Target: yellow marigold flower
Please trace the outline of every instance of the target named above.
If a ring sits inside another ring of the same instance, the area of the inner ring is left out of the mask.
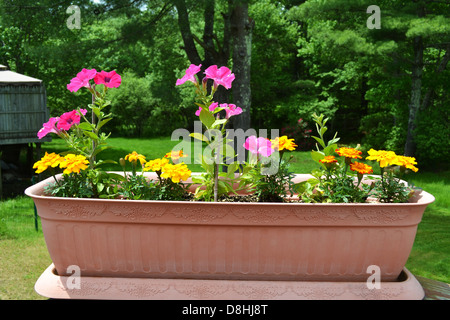
[[[157,172],[158,171],[162,171],[165,166],[169,164],[169,160],[165,158],[161,158],[163,159],[156,159],[149,161],[145,164],[144,171],[153,171]]]
[[[362,158],[361,156],[362,152],[358,150],[353,148],[341,147],[341,148],[334,150],[341,156],[343,156],[347,158],[352,158],[357,159],[357,158],[361,159]]]
[[[37,169],[35,173],[41,173],[47,169],[49,167],[57,167],[63,159],[59,154],[53,153],[47,154],[49,153],[45,152],[45,155],[38,161],[33,165],[33,169]]]
[[[272,143],[272,148],[279,151],[286,150],[293,151],[299,146],[295,144],[294,139],[290,139],[286,136],[281,136],[283,137],[278,137],[272,140],[270,140]]]
[[[373,160],[378,161],[381,168],[388,167],[386,166],[397,164],[397,162],[398,156],[392,151],[378,150],[370,149],[368,152],[369,156],[365,158],[368,160]]]
[[[82,155],[68,154],[63,159],[60,163],[60,168],[64,168],[66,169],[62,172],[65,174],[69,174],[74,172],[78,173],[82,170],[84,170],[88,168],[89,161],[88,161],[86,157]]]
[[[181,164],[168,164],[165,166],[162,174],[161,177],[166,179],[170,178],[174,183],[178,183],[182,180],[186,180],[191,176],[191,172],[188,168],[184,163],[179,163]]]
[[[145,156],[137,153],[138,152],[134,151],[133,152],[125,156],[125,160],[127,160],[131,162],[137,162],[139,160],[142,166],[146,161]]]
[[[369,174],[373,173],[373,171],[372,167],[366,164],[357,162],[355,160],[355,162],[350,164],[350,170],[358,172],[360,174]]]
[[[396,163],[401,166],[416,172],[419,170],[415,165],[417,165],[416,159],[414,157],[398,156],[397,155]]]
[[[326,156],[322,159],[318,161],[325,164],[333,163],[337,163],[338,162],[336,158],[333,156]]]
[[[184,154],[182,149],[178,151],[172,151],[166,154],[165,157],[166,158],[171,158],[173,160],[178,160],[178,159],[187,157],[189,155]]]

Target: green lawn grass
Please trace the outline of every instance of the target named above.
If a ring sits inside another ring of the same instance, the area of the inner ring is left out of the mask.
[[[11,199],[0,202],[0,299],[45,299],[34,292],[34,284],[42,272],[52,263],[47,251],[40,223],[36,232],[34,224],[34,206],[31,199],[24,196],[15,199]],[[407,176],[409,181],[431,193],[436,197],[436,201],[428,207],[418,228],[416,239],[409,259],[406,266],[413,274],[445,282],[450,284],[450,199],[448,195],[449,191],[450,171],[437,173],[421,172]],[[118,159],[133,151],[143,154],[149,159],[158,158],[171,150],[179,142],[168,139],[144,139],[112,138],[108,141],[113,148],[102,153],[103,159]],[[308,152],[293,152],[294,157],[291,168],[296,173],[308,173],[315,167],[315,163],[311,160]],[[50,143],[43,144],[43,150],[50,152],[58,152],[65,151],[65,144],[58,139]],[[120,170],[119,166],[109,166],[108,170]],[[190,166],[193,171],[201,170],[198,165]]]
[[[35,228],[34,211],[34,205],[32,199],[24,196],[0,202],[0,300],[24,300],[45,299],[34,291],[34,285],[41,273],[51,264],[51,259],[47,251],[39,219],[38,220],[38,232]]]
[[[436,173],[422,172],[411,175],[408,180],[417,186],[434,195],[436,199],[435,202],[428,206],[419,225],[414,245],[406,267],[414,274],[450,283],[450,199],[449,195],[450,191],[450,171]]]

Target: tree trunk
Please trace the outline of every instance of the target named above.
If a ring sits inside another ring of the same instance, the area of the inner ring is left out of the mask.
[[[424,48],[422,36],[416,36],[413,41],[414,59],[412,67],[411,97],[409,107],[409,112],[408,127],[404,153],[405,156],[414,156],[416,149],[416,143],[414,138],[416,126],[418,120],[417,115],[421,105],[422,78],[423,72],[423,58]],[[418,17],[423,17],[425,14],[424,7],[419,5],[418,12]]]
[[[233,10],[231,20],[231,32],[233,39],[233,71],[236,77],[233,86],[233,102],[239,107],[243,108],[243,114],[233,118],[233,125],[234,129],[243,129],[244,131],[250,128],[251,124],[251,118],[250,114],[251,108],[251,64],[252,42],[252,34],[254,23],[248,16],[248,1],[242,0],[233,1]]]
[[[414,156],[416,149],[416,143],[414,139],[416,125],[417,119],[417,114],[421,104],[421,89],[422,85],[423,63],[423,46],[422,37],[419,36],[414,38],[414,62],[412,70],[411,97],[409,107],[409,111],[408,128],[407,135],[404,152],[406,156]]]
[[[190,26],[189,16],[187,11],[186,4],[184,0],[175,0],[174,3],[176,7],[178,14],[178,22],[180,30],[184,45],[184,48],[188,58],[192,64],[196,64],[197,65],[201,64],[201,59],[196,48]]]
[[[437,67],[435,71],[435,75],[437,76],[445,70],[447,65],[450,60],[450,44],[448,44],[446,48],[446,51],[443,57]],[[434,93],[434,86],[430,86],[424,96],[421,107],[421,110],[425,110],[430,106]]]

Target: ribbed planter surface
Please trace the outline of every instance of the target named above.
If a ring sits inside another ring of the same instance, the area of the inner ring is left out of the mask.
[[[27,189],[26,194],[34,199],[41,221],[46,242],[52,261],[59,275],[67,275],[68,266],[75,265],[81,269],[81,275],[89,276],[212,279],[344,281],[365,281],[368,277],[367,268],[372,265],[380,267],[382,281],[395,281],[403,269],[410,253],[415,237],[417,228],[426,206],[434,201],[434,196],[424,191],[414,198],[414,202],[403,204],[316,204],[294,203],[224,203],[148,201],[60,198],[43,196],[44,186],[53,180],[49,178]],[[308,179],[310,175],[296,175],[296,181]]]

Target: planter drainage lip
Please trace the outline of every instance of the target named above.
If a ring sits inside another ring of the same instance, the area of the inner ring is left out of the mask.
[[[51,264],[38,279],[35,285],[35,291],[40,295],[51,299],[116,300],[270,300],[423,300],[426,294],[419,282],[410,271],[404,268],[398,280],[393,282],[380,282],[380,288],[370,289],[366,282],[286,281],[220,280],[136,278],[94,277],[87,277],[81,276],[78,283],[74,282],[73,276],[60,276],[56,274],[55,266]]]

